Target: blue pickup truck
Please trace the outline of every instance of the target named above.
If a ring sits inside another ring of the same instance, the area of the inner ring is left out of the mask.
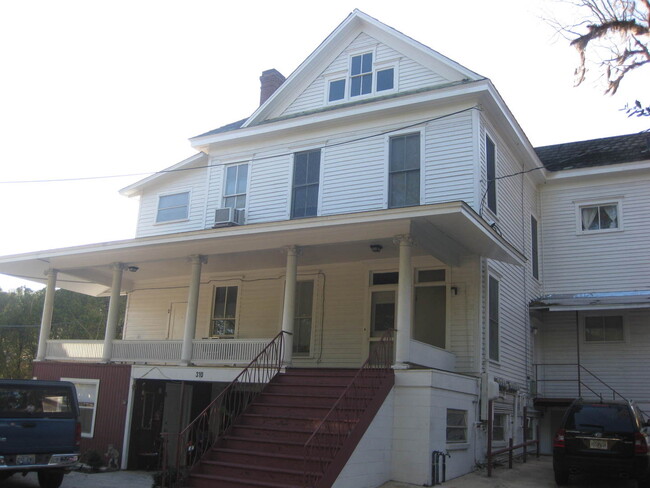
[[[79,422],[79,410],[75,388],[72,383],[60,381],[16,380],[0,380],[0,481],[16,473],[37,472],[40,488],[58,488],[62,483],[64,474],[70,471],[78,462],[81,436],[81,428]]]

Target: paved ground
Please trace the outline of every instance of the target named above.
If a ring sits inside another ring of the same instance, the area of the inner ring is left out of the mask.
[[[440,485],[444,488],[555,488],[552,466],[552,457],[543,455],[539,460],[535,458],[529,459],[527,463],[515,462],[512,471],[505,467],[499,467],[493,470],[492,478],[488,478],[486,470],[481,470],[446,482]],[[585,488],[635,488],[637,482],[611,479],[584,478],[572,478],[570,486]],[[393,482],[385,483],[381,488],[420,488],[419,486]]]
[[[531,458],[526,464],[515,462],[513,469],[509,470],[505,467],[499,467],[494,470],[491,478],[487,477],[486,470],[481,470],[459,478],[445,482],[442,488],[555,488],[551,460],[550,456],[544,456],[539,459]],[[152,484],[151,472],[127,471],[118,472],[90,474],[76,472],[70,473],[65,477],[61,488],[151,488]],[[636,483],[631,481],[582,477],[571,480],[571,486],[583,488],[636,488]],[[4,488],[38,488],[38,483],[35,474],[31,473],[24,477],[16,474],[0,485]],[[419,486],[395,482],[385,483],[381,488],[420,488]]]

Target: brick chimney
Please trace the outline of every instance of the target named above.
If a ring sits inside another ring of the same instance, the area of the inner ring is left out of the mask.
[[[275,69],[271,69],[263,71],[263,72],[260,78],[261,85],[260,98],[260,105],[262,105],[281,85],[286,79],[280,72]]]

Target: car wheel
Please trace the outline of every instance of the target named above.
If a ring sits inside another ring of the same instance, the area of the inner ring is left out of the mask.
[[[3,481],[7,479],[13,475],[14,473],[10,471],[0,471],[0,481]]]
[[[59,488],[62,483],[64,475],[63,471],[38,471],[38,480],[40,488]]]
[[[568,484],[569,480],[569,473],[568,471],[558,470],[554,470],[555,481],[558,486],[564,486]]]

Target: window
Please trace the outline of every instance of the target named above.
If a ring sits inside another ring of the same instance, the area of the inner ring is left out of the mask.
[[[490,275],[489,280],[488,288],[489,328],[489,358],[492,360],[499,361],[499,281]]]
[[[486,134],[486,166],[487,188],[486,190],[487,194],[487,206],[496,216],[497,210],[497,193],[496,170],[496,150],[494,142]]]
[[[312,324],[314,281],[300,281],[296,283],[296,293],[295,310],[294,327],[293,350],[294,355],[308,355],[310,351]]]
[[[504,413],[495,413],[493,419],[492,433],[493,437],[493,441],[505,441],[507,432],[508,415]]]
[[[99,380],[95,379],[60,378],[64,381],[70,381],[75,385],[80,413],[81,433],[82,437],[88,438],[92,438],[94,434],[94,430],[99,384]]]
[[[389,208],[411,206],[420,204],[420,133],[389,138]]]
[[[585,341],[590,343],[607,342],[620,342],[624,341],[623,317],[619,315],[608,315],[604,316],[589,316],[585,317]]]
[[[393,90],[395,87],[395,74],[396,70],[394,66],[387,66],[383,62],[381,67],[377,67],[373,59],[373,51],[352,56],[350,59],[349,71],[346,77],[329,80],[327,102],[332,102],[349,99],[365,95]],[[346,86],[349,87],[346,94]]]
[[[532,273],[534,278],[539,279],[539,259],[538,236],[538,223],[536,219],[531,215],[531,257]]]
[[[619,228],[619,216],[620,212],[618,203],[609,203],[608,204],[581,206],[579,208],[579,214],[581,231],[585,232],[610,230]]]
[[[236,328],[236,317],[238,290],[238,286],[215,287],[211,332],[211,336],[216,337],[221,337],[230,338],[234,337]]]
[[[447,418],[446,439],[447,443],[463,443],[467,442],[467,410],[447,409]]]
[[[187,219],[189,214],[189,192],[178,193],[166,195],[162,195],[159,197],[158,208],[156,218],[156,222],[159,223],[183,220]]]
[[[226,167],[223,204],[223,208],[235,208],[242,209],[246,207],[246,199],[248,176],[248,164],[239,164]]]
[[[320,149],[307,151],[294,154],[294,171],[292,197],[291,218],[300,218],[316,216],[318,208],[319,179],[320,175]]]

